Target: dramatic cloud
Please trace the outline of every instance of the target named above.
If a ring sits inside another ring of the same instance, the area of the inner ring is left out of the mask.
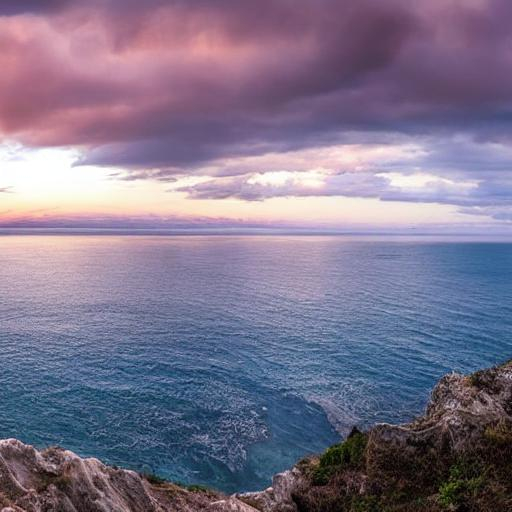
[[[389,145],[347,145],[252,158],[239,159],[236,165],[226,161],[223,168],[228,172],[220,173],[213,167],[206,168],[202,173],[214,177],[182,186],[177,178],[172,189],[188,193],[190,197],[197,199],[221,199],[234,198],[249,201],[260,201],[274,197],[341,196],[348,197],[377,198],[383,201],[418,202],[456,205],[461,213],[490,216],[499,220],[508,220],[512,213],[512,148],[500,143],[476,143],[470,140],[457,138],[438,141],[427,138],[415,138],[416,144]],[[308,170],[307,163],[315,162],[316,168]],[[312,153],[316,154],[316,159],[311,158]]]
[[[34,146],[69,146],[81,148],[83,156],[79,163],[123,168],[116,176],[126,180],[146,179],[178,182],[176,189],[200,198],[234,197],[249,200],[292,195],[343,195],[405,201],[438,202],[459,205],[464,211],[508,218],[510,193],[512,76],[511,2],[504,0],[261,0],[90,0],[6,0],[0,6],[0,135]],[[405,143],[417,147],[417,153],[404,158],[373,158],[358,170],[357,162],[331,161],[319,171],[318,159],[329,149],[358,144],[371,153],[376,146],[395,147]],[[409,190],[399,186],[386,173],[429,175],[431,180]],[[180,188],[179,176],[194,174],[211,178]],[[296,153],[309,149],[309,161],[297,162]],[[282,182],[264,181],[270,174],[281,176]],[[301,172],[316,176],[311,182]]]
[[[10,16],[27,13],[32,14],[49,12],[58,10],[66,6],[70,3],[68,0],[3,0],[0,4],[0,16]]]

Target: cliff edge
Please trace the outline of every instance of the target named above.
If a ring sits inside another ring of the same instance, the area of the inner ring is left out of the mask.
[[[15,439],[0,440],[0,512],[193,512],[201,510],[216,512],[254,512],[253,508],[234,497],[228,497],[214,491],[199,488],[192,490],[152,477],[146,477],[135,472],[108,466],[93,458],[83,459],[71,452],[58,447],[40,451]]]
[[[226,496],[211,490],[188,488],[133,472],[104,465],[96,459],[83,459],[61,448],[50,448],[41,452],[14,439],[0,440],[0,511],[5,512],[187,512],[201,511],[224,512],[427,512],[457,511],[461,512],[512,511],[512,361],[503,365],[466,376],[453,374],[443,377],[434,389],[425,414],[407,425],[378,424],[365,433],[354,428],[345,441],[326,450],[322,455],[305,459],[290,470],[275,476],[272,487],[261,492]]]
[[[365,433],[354,429],[345,441],[328,449],[320,456],[303,460],[292,471],[281,474],[275,481],[278,491],[272,488],[260,493],[245,494],[241,497],[263,512],[439,512],[448,511],[471,512],[501,512],[512,511],[512,360],[505,364],[469,375],[450,374],[443,377],[435,387],[425,413],[411,423],[402,425],[378,424]]]

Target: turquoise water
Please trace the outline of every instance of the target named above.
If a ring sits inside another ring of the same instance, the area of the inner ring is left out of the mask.
[[[110,463],[155,473],[178,481],[204,483],[230,491],[266,487],[272,474],[287,467],[304,454],[322,450],[354,424],[407,420],[422,410],[434,381],[451,369],[468,371],[512,357],[512,245],[504,243],[453,242],[424,239],[371,240],[345,237],[247,236],[0,236],[2,264],[0,268],[0,437],[16,437],[39,446],[59,444],[86,456],[96,456]]]

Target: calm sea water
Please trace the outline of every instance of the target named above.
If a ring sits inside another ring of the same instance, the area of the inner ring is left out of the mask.
[[[512,245],[503,243],[459,243],[409,239],[384,241],[330,237],[0,236],[0,437],[16,437],[39,446],[58,444],[84,455],[184,482],[204,483],[230,491],[266,487],[272,474],[287,467],[306,453],[321,451],[354,424],[407,420],[422,410],[434,381],[451,369],[468,371],[512,357]]]

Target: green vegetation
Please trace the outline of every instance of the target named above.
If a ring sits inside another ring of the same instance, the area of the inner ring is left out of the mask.
[[[365,497],[355,497],[352,501],[350,508],[350,512],[381,512],[380,504],[378,498],[374,496],[367,496]]]
[[[481,465],[478,461],[469,462],[462,459],[455,464],[450,468],[449,479],[440,485],[439,490],[439,501],[441,505],[447,508],[459,508],[466,506],[474,500],[477,494],[483,487],[485,480],[484,471]]]
[[[295,489],[292,496],[299,512],[498,512],[512,511],[512,396],[511,372],[503,374],[503,368],[509,368],[510,364],[474,373],[466,378],[453,378],[443,381],[434,396],[438,403],[425,416],[404,427],[377,426],[367,433],[354,428],[346,440],[327,449],[321,456],[304,459],[296,465],[305,477],[302,485]],[[182,487],[191,491],[209,493],[209,488],[195,485]],[[146,475],[147,480],[156,485],[162,485],[166,481],[154,475]]]
[[[512,511],[512,425],[504,421],[485,427],[480,439],[461,452],[453,453],[442,445],[435,445],[428,442],[411,446],[411,451],[404,451],[403,447],[383,446],[370,446],[368,434],[356,431],[344,442],[328,449],[318,459],[309,462],[309,468],[304,470],[310,481],[293,495],[300,512],[489,512]]]
[[[497,446],[504,446],[502,447],[512,446],[512,424],[502,421],[496,425],[487,427],[484,433],[485,439],[490,443]]]
[[[302,483],[293,490],[292,499],[300,512],[512,512],[512,375],[510,362],[492,369],[476,372],[466,378],[455,376],[442,380],[433,397],[433,404],[424,416],[405,426],[377,425],[367,433],[354,428],[345,441],[328,448],[321,456],[302,459],[297,466],[303,476]],[[189,490],[208,493],[210,489],[200,486],[181,486]],[[160,484],[165,481],[154,475],[145,475],[151,483]],[[246,502],[258,508],[249,498]]]
[[[367,440],[367,435],[354,428],[351,433],[345,441],[329,448],[320,458],[318,465],[314,470],[312,476],[314,485],[325,485],[333,474],[347,468],[356,468],[362,466]]]

